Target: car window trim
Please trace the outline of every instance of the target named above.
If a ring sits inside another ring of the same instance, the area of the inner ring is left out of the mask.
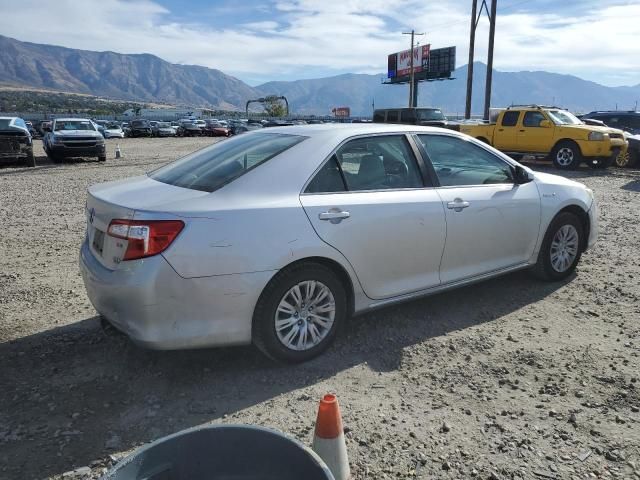
[[[434,186],[427,186],[421,171],[419,177],[422,183],[421,187],[399,188],[364,190],[349,190],[339,162],[338,163],[345,188],[343,192],[306,192],[308,186],[318,173],[325,165],[337,152],[343,145],[354,139],[375,137],[384,136],[400,136],[405,138],[409,145],[419,171],[421,166],[410,138],[411,132],[380,132],[376,133],[355,135],[347,138],[340,142],[320,164],[307,180],[304,184],[299,195],[343,194],[369,192],[389,192],[411,190],[422,190],[426,188],[434,188]]]
[[[432,162],[421,141],[419,140],[418,135],[440,136],[444,136],[456,138],[462,141],[466,141],[482,149],[507,165],[512,173],[513,174],[516,164],[509,161],[496,154],[487,148],[484,143],[479,141],[477,142],[467,138],[463,138],[456,135],[450,135],[444,132],[423,132],[415,134],[415,140],[422,154],[422,151],[429,170],[435,178],[436,182],[433,188],[454,188],[477,187],[489,187],[499,185],[517,185],[513,176],[512,178],[512,183],[506,183],[479,184],[471,185],[459,185],[443,186],[440,182]]]

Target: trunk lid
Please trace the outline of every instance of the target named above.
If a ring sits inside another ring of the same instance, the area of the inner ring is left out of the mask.
[[[109,225],[113,219],[123,219],[127,220],[138,219],[143,214],[169,212],[180,207],[182,202],[208,195],[208,193],[174,186],[155,181],[146,176],[141,176],[128,179],[91,186],[88,190],[86,207],[87,233],[87,240],[91,251],[97,260],[105,267],[112,270],[119,268],[129,241],[107,235]]]

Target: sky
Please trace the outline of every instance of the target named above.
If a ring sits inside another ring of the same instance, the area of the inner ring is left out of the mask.
[[[154,54],[173,63],[201,65],[221,70],[252,85],[269,81],[325,77],[345,73],[386,73],[387,54],[409,48],[410,36],[401,34],[412,29],[426,35],[415,38],[435,48],[457,46],[457,66],[466,65],[468,58],[471,0],[136,0],[57,0],[49,2],[38,0],[0,0],[0,34],[21,40],[88,50]],[[609,86],[640,85],[640,0],[498,0],[494,68],[505,71],[540,70],[574,75]],[[475,60],[486,62],[488,23],[486,15],[480,18],[476,39]]]

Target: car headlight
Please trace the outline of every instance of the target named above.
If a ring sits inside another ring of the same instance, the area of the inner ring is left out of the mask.
[[[609,136],[607,134],[597,131],[593,131],[589,133],[588,140],[593,141],[602,141]]]

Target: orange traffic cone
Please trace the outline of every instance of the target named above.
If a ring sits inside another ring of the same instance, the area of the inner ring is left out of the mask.
[[[336,480],[348,480],[350,477],[350,472],[341,416],[337,398],[334,394],[327,394],[320,401],[315,430],[312,448],[322,459],[330,470]]]

